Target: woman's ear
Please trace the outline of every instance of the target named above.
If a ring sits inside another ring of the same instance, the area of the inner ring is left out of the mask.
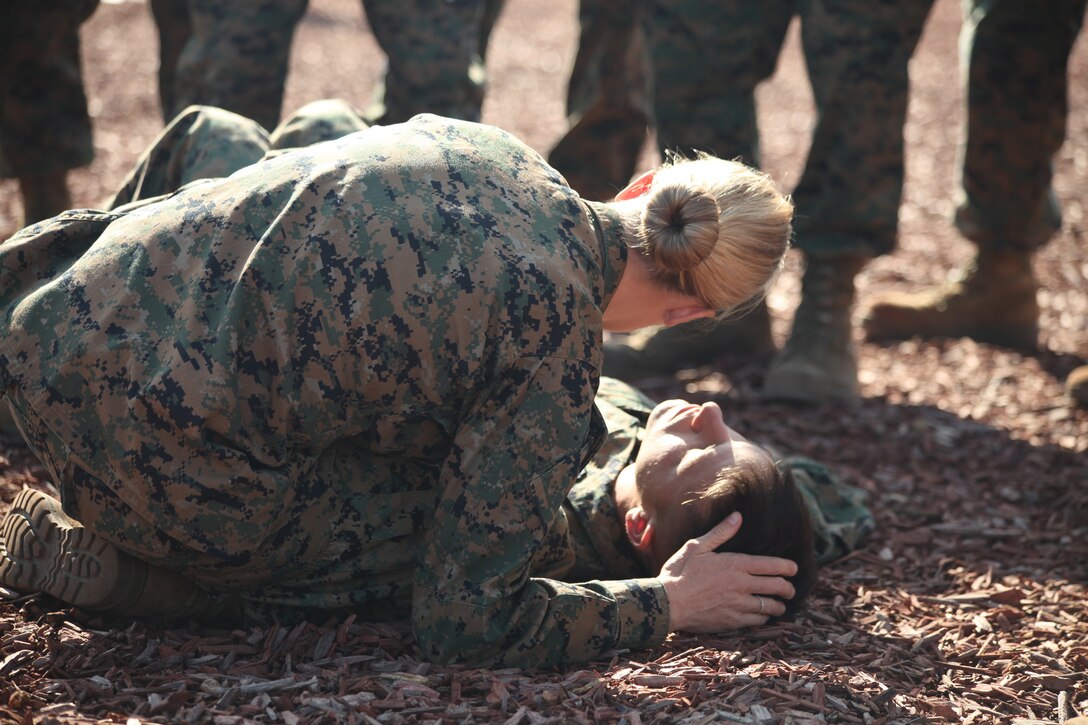
[[[640,506],[635,506],[627,511],[625,517],[625,531],[628,539],[634,549],[643,554],[649,554],[655,531],[654,526],[644,509]]]
[[[626,200],[636,198],[647,193],[652,185],[656,169],[645,172],[641,175],[616,195],[615,200]]]

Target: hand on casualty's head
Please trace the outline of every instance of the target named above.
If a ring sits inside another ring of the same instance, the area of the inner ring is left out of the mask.
[[[792,561],[782,558],[729,553],[716,553],[715,549],[731,539],[739,530],[742,523],[740,513],[734,513],[705,535],[688,541],[664,564],[658,577],[667,592],[670,609],[670,629],[674,631],[713,632],[764,624],[770,617],[783,615],[786,610],[783,600],[791,599],[795,593],[793,585],[785,578],[797,574],[797,565]]]

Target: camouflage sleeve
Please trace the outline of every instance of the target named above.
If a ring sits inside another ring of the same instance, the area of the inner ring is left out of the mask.
[[[592,434],[594,373],[589,364],[573,359],[524,357],[510,364],[492,387],[481,394],[458,428],[451,454],[444,464],[444,489],[414,582],[413,623],[420,647],[435,661],[466,661],[494,666],[547,666],[591,659],[611,649],[647,647],[662,641],[668,629],[668,607],[663,587],[654,579],[573,584],[529,577],[530,558],[547,535],[549,525],[576,477]]]
[[[800,456],[790,456],[779,460],[777,465],[784,470],[789,470],[809,512],[814,532],[814,543],[817,562],[822,565],[838,559],[859,548],[875,527],[875,519],[868,505],[868,495],[865,490],[848,484],[826,466],[816,461]]]

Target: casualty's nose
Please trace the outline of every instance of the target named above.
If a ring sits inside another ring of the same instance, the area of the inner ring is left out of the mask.
[[[724,426],[720,408],[717,403],[711,402],[701,404],[693,418],[692,425],[693,429],[697,432],[701,432],[714,425],[719,422]]]

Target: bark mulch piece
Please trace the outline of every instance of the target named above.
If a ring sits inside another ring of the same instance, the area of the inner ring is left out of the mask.
[[[849,482],[868,490],[879,528],[865,548],[825,568],[808,606],[796,620],[723,636],[673,636],[657,651],[617,652],[605,659],[560,671],[487,670],[425,663],[404,625],[373,625],[349,619],[247,630],[169,629],[104,622],[40,596],[0,601],[0,723],[174,723],[631,723],[1052,723],[1088,710],[1088,411],[1071,408],[1060,387],[1069,370],[1088,361],[1088,259],[1083,190],[1088,187],[1088,41],[1082,37],[1072,62],[1068,140],[1055,161],[1055,185],[1066,213],[1064,230],[1035,257],[1042,311],[1040,352],[1030,356],[963,340],[915,341],[879,346],[858,342],[862,403],[804,408],[763,402],[758,395],[767,360],[728,356],[704,368],[642,383],[650,394],[720,401],[733,426],[752,438],[831,463]],[[881,289],[916,289],[939,281],[972,252],[949,225],[955,189],[955,146],[961,109],[954,79],[958,2],[939,0],[911,68],[914,90],[907,129],[907,173],[898,250],[871,263],[858,279],[860,300]],[[161,126],[155,93],[155,40],[145,3],[117,1],[102,5],[84,30],[84,57],[98,156],[94,166],[71,175],[76,203],[94,205],[120,183],[136,155]],[[492,79],[484,119],[513,131],[544,153],[563,130],[563,82],[574,49],[574,0],[510,0],[488,53]],[[354,0],[316,0],[297,37],[285,108],[330,95],[365,104],[381,61]],[[766,167],[789,189],[799,177],[814,116],[794,31],[775,78],[758,90]],[[0,514],[24,485],[49,490],[48,474],[19,443],[0,440]],[[769,299],[780,344],[799,295],[799,259],[795,257]],[[17,205],[13,182],[0,182],[0,239],[12,233]]]

